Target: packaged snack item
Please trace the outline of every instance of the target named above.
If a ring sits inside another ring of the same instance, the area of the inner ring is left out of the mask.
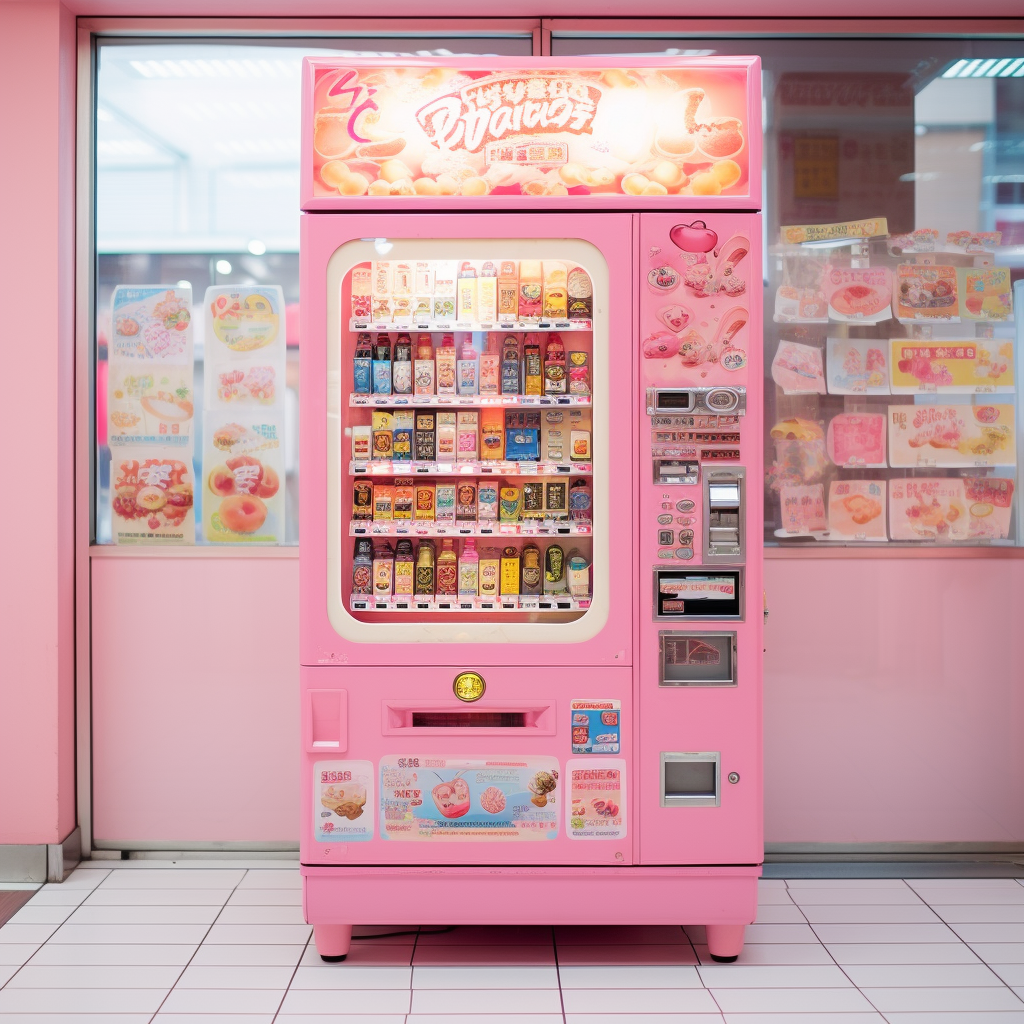
[[[394,262],[392,276],[392,295],[396,297],[401,296],[410,296],[413,291],[413,265],[407,262]]]
[[[414,395],[433,395],[435,384],[435,367],[432,343],[430,334],[421,333],[417,341],[416,358],[414,362]]]
[[[519,595],[520,575],[520,558],[518,549],[513,545],[502,548],[500,560],[500,595],[505,596],[515,596]]]
[[[458,561],[452,538],[443,538],[442,548],[437,558],[436,569],[436,591],[438,597],[451,597],[457,595],[458,583]]]
[[[541,565],[541,553],[539,547],[531,542],[524,545],[521,560],[521,587],[520,591],[522,595],[538,595],[542,592],[543,578],[543,573]]]
[[[369,480],[358,480],[353,481],[353,499],[352,520],[372,520],[374,511],[373,498],[373,484]]]
[[[408,521],[412,520],[415,500],[415,491],[413,479],[396,478],[394,482],[394,494],[393,515],[394,521],[403,520]]]
[[[519,344],[517,336],[512,334],[507,334],[504,338],[502,344],[501,367],[501,393],[505,395],[516,395],[520,394],[521,369],[520,365]]]
[[[457,461],[476,461],[479,456],[479,412],[475,411],[459,411],[457,415]]]
[[[414,278],[414,291],[417,296],[423,296],[432,297],[434,290],[434,270],[431,261],[419,261],[415,263]]]
[[[394,596],[410,596],[414,594],[415,571],[415,564],[412,543],[410,539],[400,539],[396,545],[394,565]]]
[[[566,561],[566,575],[569,592],[572,597],[578,600],[588,599],[590,595],[590,564],[584,555],[576,548],[569,550]]]
[[[385,333],[377,335],[374,341],[374,357],[371,365],[372,371],[372,385],[374,394],[387,395],[392,394],[392,377],[391,344],[389,336]]]
[[[510,461],[537,461],[539,457],[539,431],[541,420],[540,410],[505,410],[505,460]]]
[[[360,538],[356,540],[352,570],[352,595],[368,596],[372,594],[373,566],[373,552],[372,541],[368,538]]]
[[[568,356],[568,392],[573,395],[589,395],[591,390],[589,355],[586,351],[569,351]]]
[[[479,597],[493,598],[498,597],[500,568],[500,558],[498,549],[491,547],[483,549],[480,558]]]
[[[916,540],[967,540],[970,530],[970,519],[967,511],[968,503],[963,478],[924,478],[890,479],[888,488],[890,532],[893,541]]]
[[[435,518],[438,524],[454,525],[456,514],[456,484],[437,484],[435,503]]]
[[[556,462],[562,465],[569,465],[569,433],[566,428],[565,413],[564,409],[545,409],[541,421],[540,448],[541,459],[545,462]]]
[[[957,271],[960,294],[960,316],[966,320],[996,322],[1012,319],[1012,286],[1010,270],[1004,267],[960,267]]]
[[[569,488],[568,500],[569,506],[569,517],[573,522],[582,523],[592,523],[593,509],[593,501],[592,484],[588,478],[579,477],[572,481]]]
[[[373,352],[371,334],[364,332],[358,334],[356,342],[353,360],[353,393],[358,394],[370,394],[372,390],[372,360]]]
[[[478,314],[477,299],[478,291],[477,270],[471,261],[463,261],[459,271],[457,284],[458,292],[458,320],[462,322],[472,322],[479,319]]]
[[[204,533],[206,541],[254,544],[275,544],[283,542],[285,534],[284,459],[280,421],[266,417],[230,422],[218,421],[208,410],[205,428],[204,463]]]
[[[544,516],[544,482],[539,480],[524,480],[522,492],[522,519],[527,520],[542,520]]]
[[[456,438],[457,416],[456,412],[437,412],[436,448],[437,452],[437,462],[455,459],[456,451]]]
[[[498,317],[502,322],[515,321],[518,317],[518,298],[519,284],[517,263],[513,261],[503,261],[500,265],[498,279]]]
[[[372,410],[372,456],[374,460],[388,461],[392,459],[393,449],[394,416],[390,413],[380,410]]]
[[[457,377],[456,372],[456,351],[453,334],[446,333],[442,337],[442,343],[435,353],[436,375],[436,391],[438,395],[452,395],[456,394]]]
[[[409,426],[396,426],[393,432],[392,460],[396,462],[408,462],[412,461],[413,429]]]
[[[477,286],[477,310],[476,319],[482,323],[493,323],[497,318],[497,278],[498,272],[493,262],[487,261],[483,263]]]
[[[375,261],[372,265],[372,298],[377,299],[390,299],[392,292],[392,270],[390,261]]]
[[[491,524],[498,520],[498,488],[495,482],[488,480],[481,480],[478,489],[478,504],[477,519],[482,524]]]
[[[406,333],[402,333],[396,338],[392,371],[392,385],[394,394],[413,394],[413,381],[412,344],[410,336]]]
[[[435,567],[436,549],[433,541],[429,539],[421,539],[418,545],[415,573],[414,590],[415,595],[424,596],[433,596],[435,592]]]
[[[543,371],[544,379],[544,393],[548,395],[558,395],[566,393],[567,387],[566,360],[564,347],[560,334],[553,332],[548,336],[544,359]]]
[[[519,267],[518,321],[523,322],[537,322],[541,319],[543,280],[541,261],[533,260],[521,260]]]
[[[460,597],[474,597],[478,596],[480,560],[476,550],[474,538],[470,537],[466,541],[461,555],[459,559],[459,569],[458,592]]]
[[[567,318],[567,274],[565,264],[557,261],[544,260],[543,268],[542,316],[547,319],[563,320]]]
[[[499,518],[501,523],[519,523],[522,504],[522,492],[520,488],[511,486],[501,488],[499,495]]]
[[[442,260],[435,262],[435,275],[433,297],[433,320],[438,321],[453,321],[456,315],[458,262],[454,261]]]
[[[492,334],[488,334],[485,343],[485,350],[479,356],[479,395],[497,395],[500,391],[501,374],[500,369],[500,357],[496,345],[496,337]]]
[[[394,517],[394,485],[390,484],[375,483],[373,489],[373,520],[378,521],[392,521]]]
[[[374,544],[374,549],[372,566],[373,594],[375,598],[383,599],[392,596],[394,584],[395,556],[391,544],[386,541]]]
[[[477,515],[477,485],[473,480],[459,481],[456,487],[456,522],[475,522]]]
[[[566,481],[562,480],[549,481],[544,484],[545,498],[545,519],[558,522],[568,520],[568,502]]]
[[[567,290],[568,298],[568,316],[570,320],[591,320],[593,315],[593,294],[592,283],[588,273],[582,267],[574,267],[568,274]]]
[[[570,460],[574,463],[586,463],[592,460],[591,442],[591,412],[587,409],[569,409],[568,418],[570,445]]]
[[[419,521],[433,521],[435,517],[435,483],[418,483],[415,488],[415,519]]]
[[[560,544],[554,543],[547,546],[545,553],[543,591],[545,595],[555,595],[569,593],[565,574],[565,566],[564,551]]]
[[[524,391],[525,395],[541,395],[543,387],[543,375],[540,343],[537,334],[527,334],[524,338],[524,357],[523,361]]]
[[[114,543],[129,545],[143,544],[180,545],[193,544],[195,540],[193,473],[191,459],[184,460],[160,453],[159,449],[146,451],[141,449],[117,454],[110,462],[112,532]]]
[[[462,395],[477,395],[479,388],[479,356],[473,345],[473,334],[467,331],[460,356],[457,362],[457,394]]]
[[[484,408],[480,413],[481,435],[481,459],[487,461],[501,461],[504,456],[504,449],[503,410],[499,408]]]
[[[867,480],[832,480],[829,489],[829,505],[828,512],[829,540],[867,540],[886,541],[886,506],[884,493],[885,481]]]
[[[371,314],[371,296],[373,275],[371,267],[365,264],[353,268],[351,275],[351,317],[360,319],[369,318]]]
[[[432,462],[436,460],[435,434],[435,414],[431,412],[416,412],[415,417],[414,452],[414,460],[420,462]]]

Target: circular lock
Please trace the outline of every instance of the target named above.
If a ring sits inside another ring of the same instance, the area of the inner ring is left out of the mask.
[[[730,784],[737,784],[740,780],[739,774],[735,772],[730,772],[727,777]]]
[[[453,690],[457,698],[466,702],[471,702],[480,699],[484,694],[486,687],[485,679],[478,673],[470,671],[459,674],[453,682]]]

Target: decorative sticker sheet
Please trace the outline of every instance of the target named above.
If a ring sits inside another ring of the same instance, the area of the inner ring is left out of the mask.
[[[580,699],[571,701],[572,754],[620,754],[622,723],[621,701],[616,700],[594,700]]]
[[[961,268],[957,270],[960,293],[960,316],[967,321],[992,322],[1003,322],[1013,319],[1011,270],[1004,267]]]
[[[589,759],[583,760],[569,760],[566,764],[566,776],[569,781],[569,790],[566,811],[566,829],[569,839],[587,841],[625,839],[627,832],[626,760],[616,759]]]
[[[865,480],[833,480],[829,489],[829,540],[886,541],[885,481]]]
[[[861,339],[829,338],[827,342],[826,366],[828,390],[830,394],[869,395],[886,395],[890,394],[886,342],[875,339]]]
[[[856,268],[827,266],[824,278],[824,288],[828,302],[829,319],[838,322],[868,324],[891,320],[892,272],[887,268]]]
[[[951,266],[911,264],[900,264],[897,268],[896,282],[893,298],[893,309],[898,319],[904,322],[930,321],[957,322],[959,318],[957,278],[957,269]]]
[[[560,804],[558,759],[542,756],[479,758],[453,758],[441,756],[389,756],[383,757],[380,763],[381,838],[390,840],[420,842],[474,841],[513,842],[556,839],[558,833]]]
[[[889,513],[891,537],[894,541],[935,540],[949,541],[966,540],[969,534],[969,523],[964,483],[962,478],[915,478],[889,480]]]
[[[891,405],[888,409],[889,457],[891,466],[911,468],[929,466],[962,467],[989,466],[1015,466],[1016,450],[1014,407],[1008,404],[994,405]]]
[[[251,544],[279,544],[285,536],[284,463],[280,420],[257,414],[250,416],[239,415],[238,419],[216,418],[212,412],[207,415],[204,452],[204,532],[206,541]]]
[[[172,447],[191,454],[194,416],[193,367],[165,366],[155,361],[129,361],[117,360],[108,365],[108,443],[112,449],[127,447]]]
[[[930,340],[891,339],[891,385],[893,394],[1014,392],[1013,341],[998,339]]]
[[[369,841],[375,837],[374,822],[375,802],[374,797],[375,767],[371,761],[317,761],[313,768],[313,806],[314,836],[318,843]]]
[[[746,196],[750,193],[748,175],[747,68],[731,67],[551,68],[487,70],[455,67],[345,64],[315,67],[312,106],[313,196],[458,196],[515,195],[565,197],[616,194],[622,196]]]
[[[205,302],[206,327],[205,336],[205,354],[206,408],[247,408],[274,409],[283,406],[285,383],[285,334],[283,289],[279,286],[239,289],[213,287],[206,289]]]
[[[782,528],[785,535],[810,535],[825,532],[828,528],[824,498],[823,485],[819,483],[807,485],[782,485],[780,493]]]
[[[180,459],[156,449],[134,449],[130,452],[118,453],[110,462],[110,485],[113,541],[118,544],[192,545],[195,540],[193,473],[191,457]]]
[[[886,417],[879,413],[843,414],[837,415],[829,422],[826,441],[829,458],[838,466],[863,468],[886,467]]]

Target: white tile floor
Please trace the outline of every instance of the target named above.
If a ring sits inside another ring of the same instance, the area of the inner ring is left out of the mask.
[[[702,928],[461,928],[452,932],[357,940],[346,964],[322,965],[302,920],[300,881],[295,866],[252,869],[100,862],[77,870],[63,885],[44,885],[0,931],[0,1024],[149,1024],[594,1024],[1024,1024],[1024,882],[1013,879],[805,879],[761,881],[758,923],[748,928],[746,949],[734,965],[714,965],[707,955]]]

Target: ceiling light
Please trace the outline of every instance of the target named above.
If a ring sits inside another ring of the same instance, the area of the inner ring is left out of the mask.
[[[191,282],[187,280],[179,280],[176,285],[176,287],[183,288],[187,288],[191,289]]]
[[[960,78],[1019,78],[1024,77],[1024,57],[1013,58],[1009,57],[1000,59],[994,58],[962,59],[954,63],[943,72],[941,77],[947,79]]]
[[[393,247],[393,243],[389,242],[386,238],[376,238],[374,241],[374,247],[377,254],[383,256],[388,254]]]
[[[267,249],[266,245],[261,240],[254,239],[249,242],[247,247],[249,252],[253,255],[257,256],[261,256],[266,253]]]
[[[230,274],[232,270],[232,265],[227,259],[221,259],[216,262],[215,267],[217,273],[224,275]]]

